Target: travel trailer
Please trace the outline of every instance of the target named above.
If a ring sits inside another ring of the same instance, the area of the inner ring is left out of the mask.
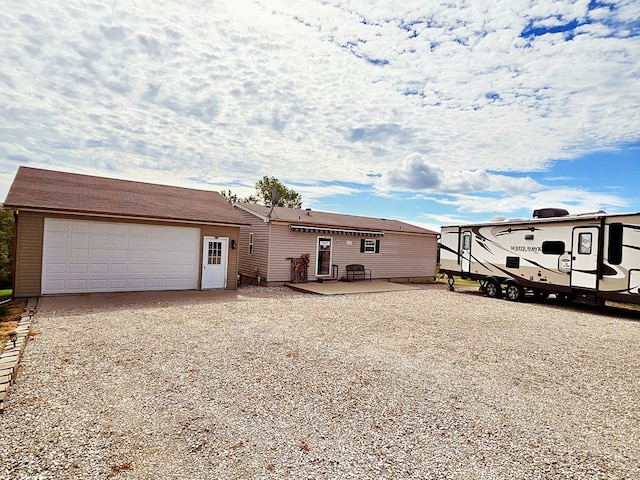
[[[479,281],[481,289],[490,297],[499,298],[503,296],[512,301],[520,300],[528,293],[544,299],[552,293],[560,300],[622,307],[640,303],[640,213],[618,214],[597,213],[573,215],[562,209],[542,209],[534,211],[533,219],[499,219],[486,223],[442,227],[440,242],[440,272],[447,275],[452,290],[455,276]]]

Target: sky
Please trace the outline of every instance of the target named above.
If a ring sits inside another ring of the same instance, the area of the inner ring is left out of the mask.
[[[401,220],[435,230],[444,225],[486,221],[494,217],[530,218],[534,208],[561,207],[571,212],[640,212],[640,5],[637,0],[602,1],[450,0],[260,0],[170,1],[160,0],[64,1],[24,0],[6,3],[0,13],[0,201],[4,199],[19,165],[41,168],[250,195],[262,176],[272,176],[302,195],[304,208]]]

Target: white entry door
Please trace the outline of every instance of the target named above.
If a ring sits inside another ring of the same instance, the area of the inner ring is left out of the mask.
[[[210,237],[204,237],[203,244],[202,281],[202,289],[225,288],[227,275],[227,260],[228,238]]]
[[[596,289],[597,285],[599,228],[595,227],[579,227],[574,229],[573,233],[572,252],[571,281],[571,286],[581,288]]]
[[[471,245],[472,235],[471,231],[464,231],[462,235],[462,242],[460,256],[461,254],[461,271],[468,273],[471,271]]]

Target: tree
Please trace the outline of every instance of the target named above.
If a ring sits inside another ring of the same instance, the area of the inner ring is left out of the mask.
[[[300,194],[282,184],[279,180],[274,177],[269,177],[265,176],[255,184],[256,192],[256,196],[252,196],[248,197],[248,203],[258,203],[268,205],[273,205],[273,193],[276,192],[277,199],[276,206],[282,206],[292,208],[301,208],[302,204],[302,198]]]
[[[223,197],[230,203],[233,204],[239,201],[238,197],[237,195],[232,193],[231,190],[227,190],[227,192],[223,191],[220,192]]]
[[[237,201],[248,203],[257,204],[272,205],[273,199],[273,192],[276,192],[277,202],[275,202],[276,206],[282,206],[292,208],[301,208],[302,204],[302,198],[300,194],[282,184],[279,180],[274,177],[269,177],[265,176],[255,184],[256,194],[239,200],[239,198],[229,190],[225,193],[224,191],[220,193],[232,204]]]
[[[0,204],[0,288],[11,288],[12,284],[13,247],[14,241],[14,219],[12,210],[6,209]]]

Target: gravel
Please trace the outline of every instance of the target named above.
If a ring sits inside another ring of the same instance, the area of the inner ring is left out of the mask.
[[[170,303],[37,313],[17,383],[12,387],[5,412],[0,417],[0,479],[120,478],[225,479],[283,478],[298,479],[512,479],[640,479],[640,321],[617,313],[533,303],[512,303],[434,287],[400,292],[321,297],[275,289],[240,289],[237,299],[192,303]]]

